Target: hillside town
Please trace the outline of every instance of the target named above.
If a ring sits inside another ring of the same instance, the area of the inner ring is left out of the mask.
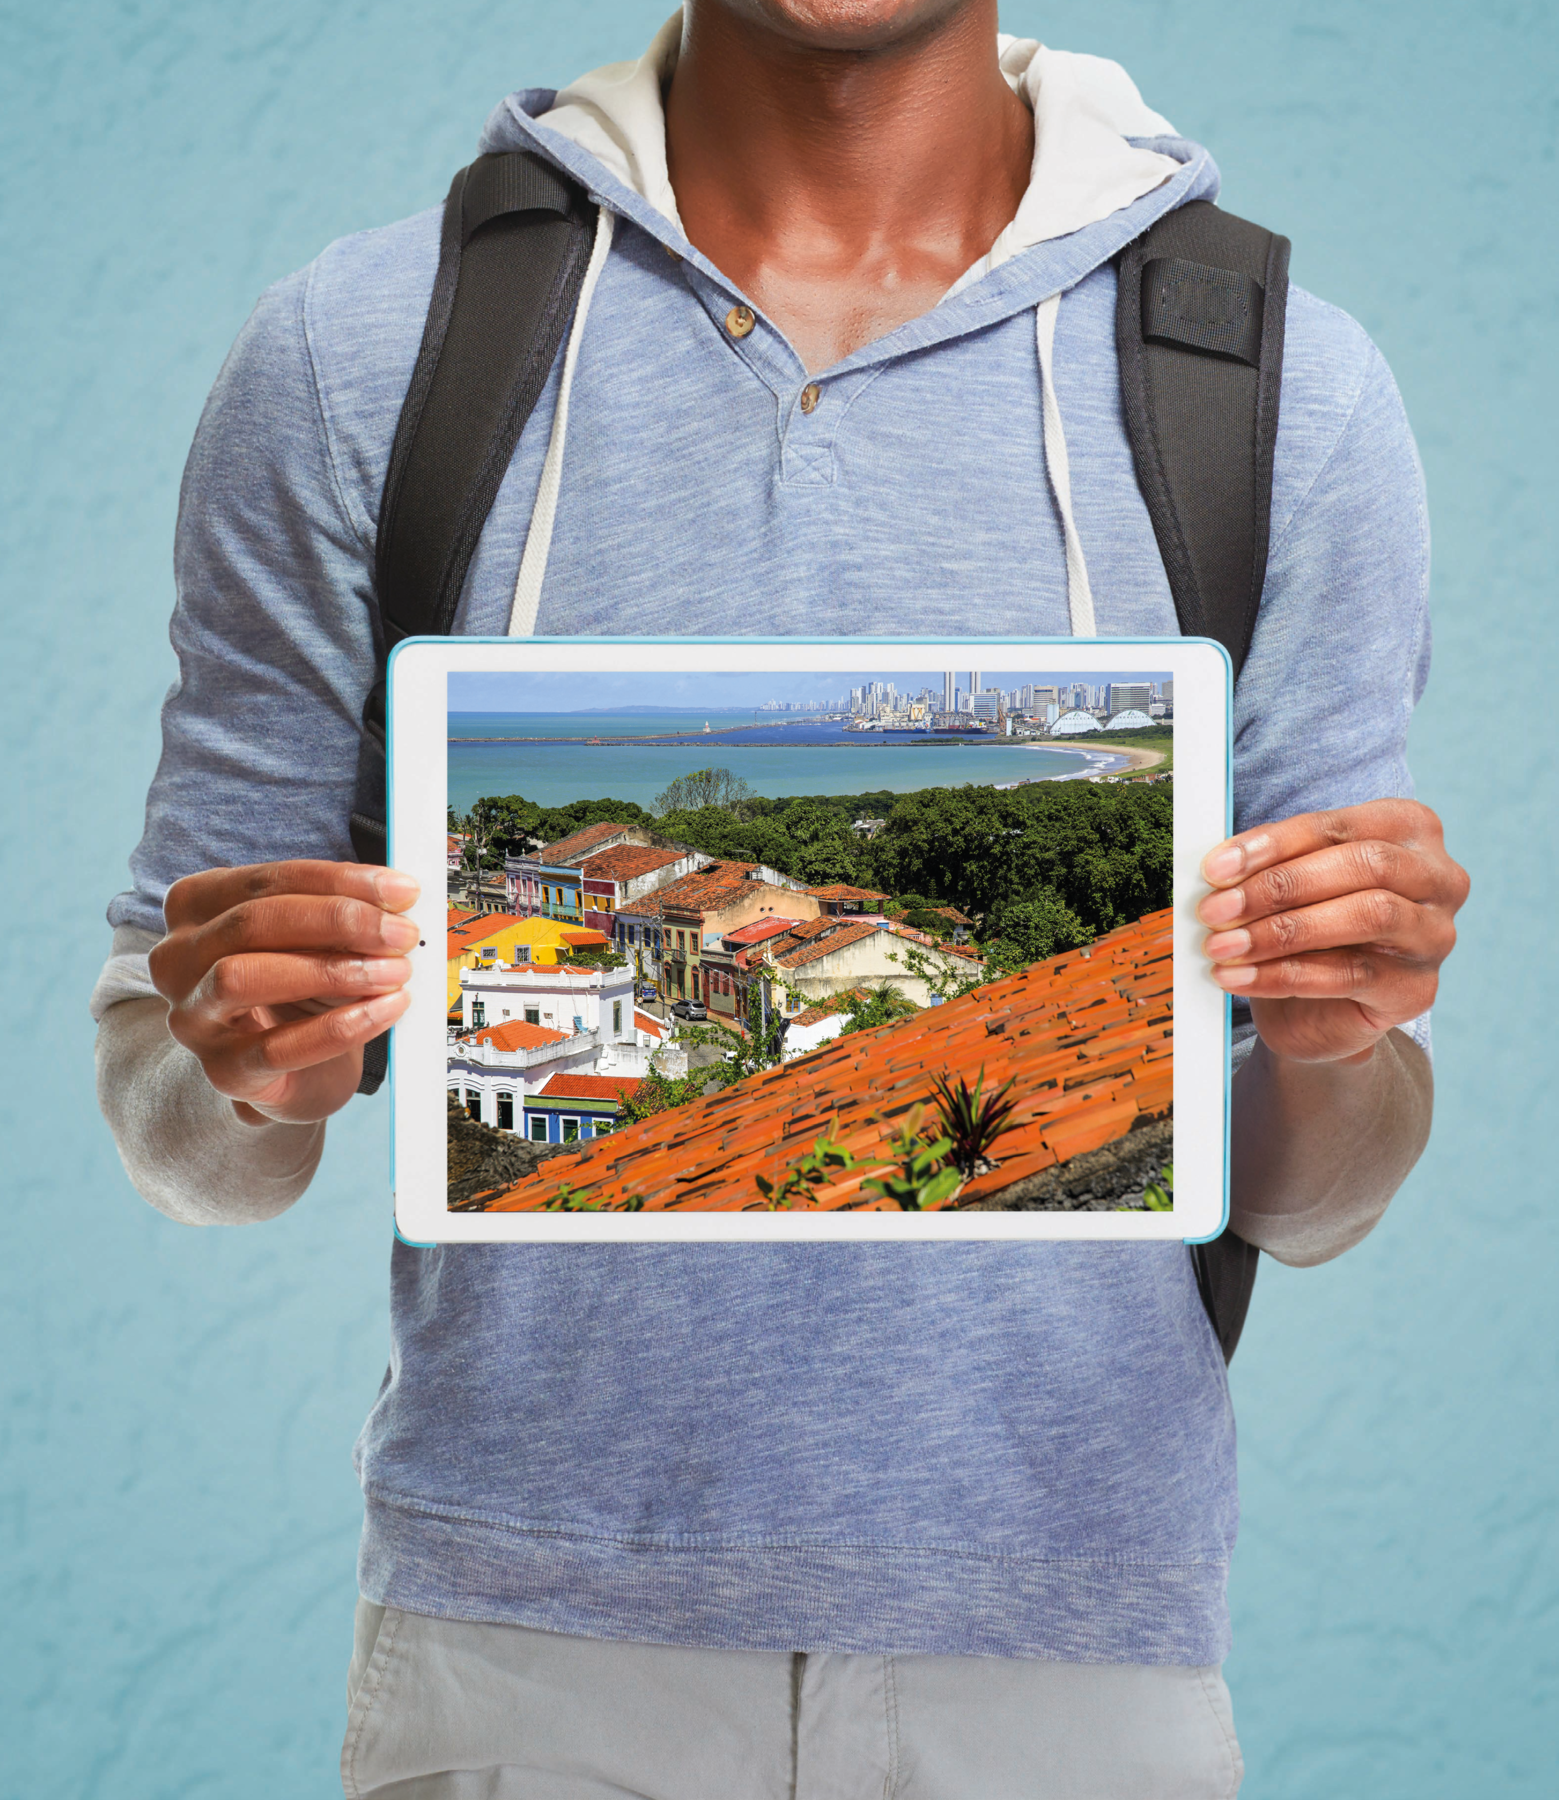
[[[1077,949],[999,978],[931,1013],[921,1009],[745,1079],[737,1108],[729,1091],[705,1090],[670,1112],[635,1120],[608,1143],[499,1181],[466,1203],[481,1211],[918,1210],[1173,1210],[1173,1038],[1171,914],[1160,910]]]
[[[713,857],[637,823],[602,821],[549,844],[504,858],[502,911],[451,907],[448,917],[448,1089],[469,1118],[541,1144],[581,1142],[612,1133],[645,1076],[681,1077],[689,1070],[679,1022],[707,1022],[744,1039],[754,1026],[777,1029],[783,1059],[793,1059],[836,1037],[850,1020],[844,1000],[888,994],[902,1011],[926,1009],[981,978],[985,964],[969,940],[971,920],[952,906],[935,908],[931,931],[907,923],[893,895],[840,882],[811,886],[766,864]],[[451,870],[458,866],[461,840],[450,834]]]

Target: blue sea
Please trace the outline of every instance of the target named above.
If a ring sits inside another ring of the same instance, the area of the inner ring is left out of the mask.
[[[518,794],[547,807],[606,796],[649,806],[673,777],[713,765],[727,767],[760,795],[835,794],[1065,778],[1124,766],[1124,759],[1102,750],[1025,747],[1005,738],[969,743],[917,733],[856,733],[831,722],[784,722],[761,713],[720,711],[695,713],[449,714],[448,781],[450,803],[462,813],[480,796]],[[540,742],[479,741],[517,738],[551,740]],[[643,740],[589,743],[588,738]]]

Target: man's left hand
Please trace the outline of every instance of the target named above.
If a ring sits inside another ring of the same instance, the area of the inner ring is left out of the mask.
[[[1454,917],[1470,891],[1468,874],[1445,852],[1440,818],[1428,808],[1411,800],[1382,800],[1263,825],[1229,839],[1204,858],[1203,875],[1215,891],[1200,903],[1197,916],[1212,930],[1204,945],[1219,986],[1251,1001],[1254,1023],[1268,1050],[1303,1063],[1366,1060],[1384,1033],[1428,1011],[1437,990],[1439,968],[1456,941]]]

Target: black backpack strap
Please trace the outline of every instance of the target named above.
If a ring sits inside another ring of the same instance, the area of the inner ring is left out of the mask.
[[[1140,486],[1153,524],[1183,634],[1216,638],[1229,651],[1237,680],[1251,642],[1264,581],[1269,540],[1273,457],[1277,432],[1287,295],[1288,240],[1203,202],[1194,202],[1167,215],[1122,254],[1119,271],[1117,338],[1125,418]]]
[[[1183,634],[1215,638],[1229,651],[1237,681],[1251,643],[1266,571],[1287,300],[1288,240],[1200,201],[1166,215],[1123,253],[1119,267],[1117,335],[1124,413],[1138,480],[1154,528]],[[1226,1361],[1232,1357],[1243,1327],[1256,1275],[1259,1251],[1229,1230],[1192,1250],[1198,1287]]]
[[[439,264],[414,373],[401,411],[381,499],[375,566],[379,676],[366,704],[350,835],[360,862],[385,861],[385,660],[403,637],[449,633],[475,547],[522,432],[542,392],[575,311],[589,257],[595,213],[581,188],[535,154],[517,152],[484,155],[456,175],[445,203]],[[388,1037],[366,1046],[361,1092],[373,1092],[384,1078]]]

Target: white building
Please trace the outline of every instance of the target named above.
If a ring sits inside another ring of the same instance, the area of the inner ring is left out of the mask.
[[[548,1141],[567,1141],[558,1135],[572,1123],[574,1136],[598,1134],[615,1122],[581,1107],[578,1120],[563,1117],[555,1100],[529,1110],[526,1103],[539,1097],[556,1076],[604,1078],[634,1083],[649,1074],[653,1057],[660,1072],[672,1077],[687,1073],[686,1053],[669,1043],[670,1026],[634,1009],[631,970],[501,964],[461,971],[462,1027],[447,1049],[447,1086],[473,1116],[492,1126]]]

